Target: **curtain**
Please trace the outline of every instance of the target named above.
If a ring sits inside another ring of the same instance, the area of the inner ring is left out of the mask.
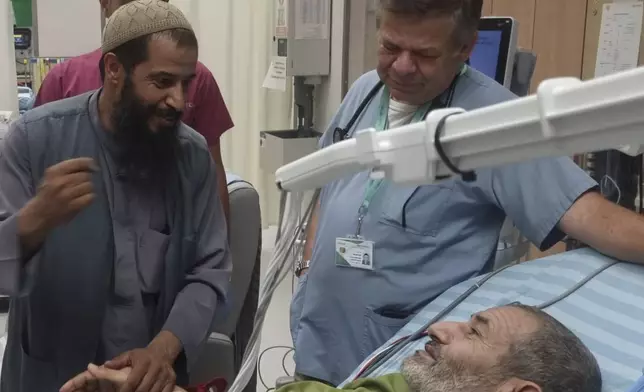
[[[264,223],[273,223],[277,221],[278,192],[274,184],[274,173],[264,173],[260,167],[260,132],[264,130],[279,130],[292,128],[292,90],[289,85],[286,92],[274,91],[261,88],[272,57],[274,22],[274,0],[170,0],[184,11],[196,30],[200,44],[200,61],[210,69],[218,83],[236,126],[222,137],[221,147],[224,164],[227,170],[236,174],[253,184],[260,194]]]

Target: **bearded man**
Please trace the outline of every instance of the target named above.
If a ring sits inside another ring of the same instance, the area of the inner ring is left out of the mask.
[[[104,86],[99,90],[37,107],[13,124],[0,149],[0,289],[12,296],[6,349],[0,391],[5,392],[58,391],[65,381],[85,370],[91,361],[113,369],[130,369],[124,390],[168,391],[187,382],[187,371],[209,333],[216,309],[223,301],[230,279],[231,265],[224,214],[218,194],[215,167],[204,138],[180,121],[185,107],[186,92],[197,71],[198,41],[186,17],[174,6],[159,0],[136,0],[120,8],[108,19],[104,33],[100,69]]]

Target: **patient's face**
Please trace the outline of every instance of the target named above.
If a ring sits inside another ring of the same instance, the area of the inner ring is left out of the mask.
[[[424,350],[418,352],[403,363],[402,371],[413,392],[473,392],[495,392],[509,377],[499,365],[500,361],[507,352],[512,342],[535,331],[537,327],[537,321],[521,309],[510,307],[499,307],[474,315],[469,322],[462,323],[446,322],[436,324],[428,331],[433,341],[426,345]]]

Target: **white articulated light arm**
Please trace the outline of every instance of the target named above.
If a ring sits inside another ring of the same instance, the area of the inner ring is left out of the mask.
[[[581,153],[615,148],[635,155],[644,143],[644,67],[584,82],[574,78],[560,78],[543,81],[534,95],[467,112],[457,107],[432,111],[426,121],[379,132],[372,129],[358,132],[355,138],[340,142],[281,167],[276,173],[277,185],[285,191],[301,191],[318,188],[341,177],[366,170],[372,170],[372,176],[384,178],[396,183],[421,185],[434,183],[443,177],[454,174],[438,153],[435,142],[435,132],[440,131],[440,143],[449,161],[461,171],[469,171],[479,168],[500,166],[547,156],[569,156]]]

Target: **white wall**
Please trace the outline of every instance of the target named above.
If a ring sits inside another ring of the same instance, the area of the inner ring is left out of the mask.
[[[75,57],[92,51],[101,46],[101,22],[102,16],[99,2],[95,0],[43,0],[35,0],[33,8],[35,23],[35,36],[33,40],[35,52],[38,57]]]
[[[349,42],[348,80],[351,85],[362,74],[375,68],[377,59],[376,0],[351,0]]]
[[[223,158],[226,169],[235,173],[254,184],[261,196],[264,223],[274,220],[274,212],[278,204],[277,191],[272,178],[272,173],[262,173],[259,163],[260,132],[266,130],[291,129],[292,91],[289,87],[286,92],[269,91],[261,87],[270,63],[271,47],[274,28],[274,0],[170,0],[184,11],[197,31],[200,44],[200,60],[212,71],[218,83],[236,126],[224,135],[221,146]]]
[[[323,83],[316,88],[315,98],[316,102],[315,111],[316,114],[315,119],[316,127],[319,131],[323,131],[327,126],[338,108],[343,98],[343,86],[348,82],[343,77],[344,58],[345,54],[344,42],[346,33],[344,23],[345,14],[345,9],[352,0],[332,0],[332,12],[331,17],[332,21],[331,44],[331,61],[330,76],[324,79]]]
[[[18,106],[16,72],[16,66],[14,48],[12,7],[9,0],[0,0],[0,111],[18,111]]]
[[[219,84],[236,126],[224,135],[221,143],[225,167],[253,183],[260,192],[262,203],[263,219],[265,224],[273,224],[277,221],[278,201],[279,195],[274,184],[274,173],[263,172],[259,165],[259,132],[265,130],[292,129],[292,90],[290,82],[286,92],[269,91],[261,87],[270,62],[274,24],[274,0],[170,0],[185,12],[197,31],[200,44],[200,59],[213,73]],[[348,82],[343,77],[345,31],[344,27],[345,3],[361,1],[366,5],[365,0],[332,0],[331,73],[315,91],[316,111],[315,121],[317,129],[324,130],[343,99],[343,85]]]

